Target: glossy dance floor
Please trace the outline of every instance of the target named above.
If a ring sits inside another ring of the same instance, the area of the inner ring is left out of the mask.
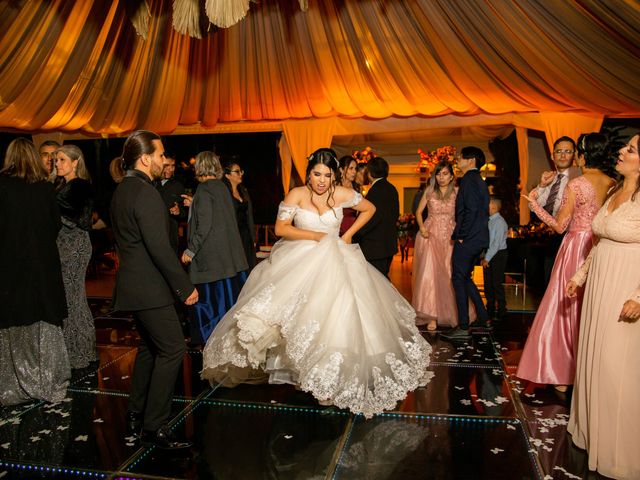
[[[513,313],[490,334],[474,334],[472,339],[455,345],[440,339],[438,334],[423,333],[433,346],[432,369],[436,375],[428,385],[410,394],[395,410],[369,420],[332,407],[319,406],[311,396],[286,385],[240,386],[234,389],[212,388],[198,379],[202,359],[199,350],[187,352],[174,396],[171,426],[178,434],[194,441],[193,449],[176,454],[153,448],[141,448],[124,434],[124,420],[137,338],[131,319],[110,310],[106,299],[90,298],[95,315],[101,362],[75,374],[66,399],[56,406],[38,403],[0,410],[0,478],[109,478],[294,479],[547,479],[599,478],[586,470],[586,455],[572,447],[565,430],[568,418],[567,399],[536,385],[519,385],[511,376],[533,315],[529,311]],[[392,278],[405,275],[406,264],[394,263]],[[521,300],[510,295],[511,309]]]

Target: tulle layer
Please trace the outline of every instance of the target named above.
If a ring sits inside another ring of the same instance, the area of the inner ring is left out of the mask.
[[[367,263],[357,245],[347,245],[333,235],[328,235],[321,241],[280,241],[274,246],[271,257],[253,270],[234,308],[227,313],[208,341],[204,351],[203,378],[230,386],[240,383],[265,382],[294,384],[311,393],[318,399],[369,417],[386,409],[390,409],[410,391],[428,382],[432,375],[427,370],[431,348],[415,327],[415,311],[385,277]]]

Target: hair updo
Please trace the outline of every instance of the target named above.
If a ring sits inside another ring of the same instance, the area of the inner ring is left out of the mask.
[[[619,142],[611,139],[608,135],[602,133],[592,132],[594,133],[581,134],[578,139],[577,146],[578,155],[584,157],[585,167],[590,168],[596,168],[612,178],[617,178],[617,174],[615,170],[615,159],[620,146]]]

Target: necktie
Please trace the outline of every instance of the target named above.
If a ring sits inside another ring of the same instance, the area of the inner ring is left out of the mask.
[[[551,187],[549,195],[547,200],[543,208],[551,215],[553,215],[553,211],[554,205],[558,195],[563,176],[563,174],[558,173],[554,182]]]

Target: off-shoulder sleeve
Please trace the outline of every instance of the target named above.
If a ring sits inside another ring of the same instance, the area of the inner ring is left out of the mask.
[[[278,210],[277,219],[284,221],[292,219],[295,215],[298,209],[298,207],[294,205],[288,205],[283,202],[280,202]]]
[[[580,267],[571,279],[571,281],[575,282],[578,286],[583,286],[587,280],[588,274],[592,260],[594,254],[597,248],[596,244],[591,250],[588,256]]]
[[[353,191],[354,194],[352,198],[346,202],[345,201],[342,205],[343,208],[350,208],[354,206],[359,204],[362,201],[363,197],[359,192]]]

